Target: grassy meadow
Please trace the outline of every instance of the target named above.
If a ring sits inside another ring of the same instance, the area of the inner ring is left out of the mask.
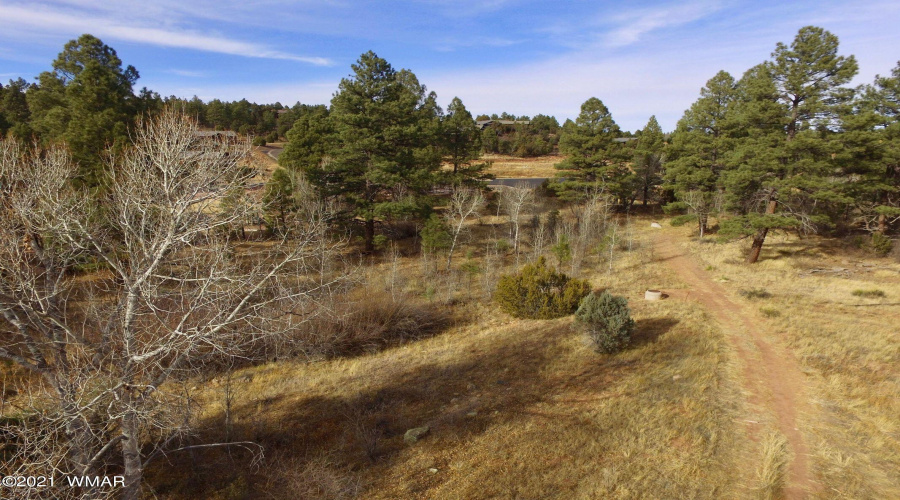
[[[631,239],[614,258],[612,267],[593,256],[582,269],[593,287],[628,296],[637,326],[633,347],[617,356],[594,353],[569,317],[547,321],[513,319],[498,311],[479,288],[484,272],[452,275],[430,269],[419,256],[385,256],[370,263],[363,296],[388,308],[396,300],[410,305],[392,319],[428,323],[413,312],[427,309],[444,315],[437,330],[398,345],[349,355],[281,360],[214,377],[199,386],[197,399],[203,442],[255,440],[265,448],[265,458],[250,468],[248,451],[212,449],[174,456],[150,473],[159,498],[352,498],[732,498],[753,490],[759,483],[755,467],[742,467],[739,461],[760,451],[745,445],[742,404],[730,349],[699,304],[674,300],[646,302],[641,299],[647,286],[676,288],[681,286],[666,266],[657,264],[646,231],[636,228]],[[476,227],[461,267],[484,265],[477,234],[496,230],[488,224]],[[429,433],[414,445],[403,442],[406,430],[427,425]],[[445,281],[437,292],[428,289],[436,277]],[[499,266],[511,268],[511,255],[501,256]],[[650,222],[634,221],[634,228]]]

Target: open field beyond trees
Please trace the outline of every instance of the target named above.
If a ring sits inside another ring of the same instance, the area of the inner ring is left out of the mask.
[[[489,162],[489,166],[487,172],[498,178],[554,178],[561,172],[553,166],[561,162],[565,158],[558,156],[544,156],[525,158],[494,154],[487,154],[482,156],[483,161]]]

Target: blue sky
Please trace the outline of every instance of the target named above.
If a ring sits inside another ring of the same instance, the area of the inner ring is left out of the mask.
[[[800,27],[811,24],[823,27],[840,37],[842,55],[856,55],[861,69],[855,83],[870,83],[876,74],[888,74],[900,58],[900,2],[881,0],[863,2],[702,0],[677,2],[462,0],[362,1],[340,0],[249,1],[221,0],[96,1],[92,0],[0,0],[0,81],[20,76],[30,80],[48,68],[66,41],[91,32],[116,49],[123,61],[136,67],[141,75],[137,88],[146,86],[164,95],[284,103],[327,103],[354,61],[366,50],[373,50],[397,68],[410,68],[427,87],[437,92],[442,106],[458,95],[473,113],[551,114],[562,120],[578,115],[580,104],[593,95],[603,100],[624,130],[640,129],[654,113],[665,130],[672,130],[684,110],[696,99],[703,84],[722,68],[735,75],[768,58],[778,41],[789,43]]]

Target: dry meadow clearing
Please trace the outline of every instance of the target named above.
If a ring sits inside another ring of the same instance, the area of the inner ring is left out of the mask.
[[[482,156],[482,161],[489,162],[490,166],[487,171],[498,178],[551,178],[557,176],[559,170],[555,169],[554,165],[562,161],[566,157],[557,155],[552,155],[526,158],[495,154],[486,154]]]
[[[617,216],[615,244],[592,248],[577,262],[563,262],[562,271],[590,281],[591,287],[627,297],[636,325],[632,346],[617,355],[596,354],[571,316],[553,320],[517,320],[500,311],[491,299],[498,277],[551,250],[534,247],[526,232],[519,261],[506,241],[510,227],[506,216],[484,215],[472,222],[448,272],[444,255],[422,256],[417,238],[398,236],[391,248],[361,259],[352,247],[344,255],[356,268],[353,287],[324,305],[329,314],[314,319],[294,348],[289,344],[264,363],[218,370],[178,385],[193,402],[196,435],[147,470],[147,487],[152,498],[178,499],[299,498],[460,498],[711,498],[900,498],[900,383],[896,325],[900,319],[900,265],[895,257],[876,258],[850,240],[772,235],[757,265],[743,263],[749,241],[721,243],[712,234],[700,242],[688,227],[675,227],[650,215]],[[535,159],[535,176],[552,176],[550,158]],[[665,301],[644,301],[646,289],[662,289]],[[405,440],[407,430],[428,427],[416,443]],[[275,167],[269,156],[255,155],[259,167]],[[545,218],[554,204],[546,201],[537,212]],[[9,370],[3,377],[10,383],[21,374]],[[526,174],[496,169],[497,177]],[[227,447],[204,443],[244,443]],[[663,229],[649,227],[657,219]]]
[[[773,237],[757,267],[742,263],[746,243],[696,242],[685,228],[648,229],[650,218],[638,217],[627,224],[629,237],[611,261],[595,256],[587,260],[580,273],[595,287],[628,297],[638,328],[633,347],[617,355],[600,355],[590,349],[570,317],[546,321],[513,319],[498,311],[484,295],[485,268],[511,269],[510,256],[488,263],[479,246],[495,230],[489,217],[464,249],[460,263],[469,273],[446,274],[429,269],[420,256],[395,253],[369,262],[365,290],[353,296],[358,303],[406,304],[393,310],[393,321],[432,325],[425,334],[383,349],[362,349],[350,355],[279,360],[217,376],[201,385],[197,399],[204,441],[233,440],[256,441],[265,447],[265,458],[249,467],[250,453],[215,449],[171,456],[168,464],[153,471],[150,482],[159,498],[718,498],[896,498],[900,496],[896,327],[900,293],[899,266],[891,259],[878,259],[819,238]],[[777,400],[784,373],[770,373],[746,329],[734,328],[703,299],[697,283],[688,281],[661,246],[667,241],[697,265],[733,309],[726,314],[744,317],[779,361],[796,364],[802,379],[790,405],[795,429],[784,428],[784,403]],[[427,426],[430,431],[414,445],[403,442],[406,430]],[[645,288],[662,288],[670,297],[657,303],[642,300]],[[798,462],[797,445],[807,450]]]
[[[766,494],[785,478],[777,456],[766,462],[762,441],[748,438],[748,407],[741,394],[739,366],[733,350],[703,306],[690,300],[642,301],[645,288],[682,289],[685,285],[654,253],[648,220],[636,220],[628,226],[631,236],[611,262],[591,258],[582,273],[593,285],[629,297],[638,332],[633,347],[618,355],[598,355],[586,343],[570,317],[545,321],[512,319],[485,300],[481,290],[484,272],[443,277],[438,290],[430,289],[436,275],[424,276],[420,256],[383,258],[369,269],[368,290],[356,300],[408,303],[410,308],[440,310],[446,320],[427,336],[382,350],[313,361],[303,358],[278,361],[215,377],[202,386],[198,400],[205,442],[225,439],[257,441],[265,447],[265,460],[248,468],[248,453],[215,449],[170,457],[170,463],[153,471],[151,481],[159,498],[352,498],[732,498]],[[477,243],[469,242],[461,267],[485,265]],[[429,433],[414,445],[403,442],[407,429],[429,426]],[[493,231],[489,223],[475,231]]]

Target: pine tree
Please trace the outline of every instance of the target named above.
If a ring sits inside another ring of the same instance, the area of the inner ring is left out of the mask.
[[[847,185],[848,195],[856,202],[855,207],[866,228],[883,235],[887,232],[890,222],[900,219],[900,61],[888,77],[876,76],[874,84],[859,88],[859,97],[843,121],[842,143],[844,148],[839,157],[843,161],[844,175],[853,176],[856,181]]]
[[[331,116],[337,139],[329,155],[332,159],[326,167],[328,175],[320,179],[309,179],[319,188],[328,193],[340,193],[341,198],[351,207],[353,215],[365,223],[365,251],[374,251],[375,220],[405,216],[421,216],[430,210],[426,196],[434,184],[440,165],[440,150],[435,146],[439,111],[434,93],[428,94],[412,72],[405,70],[397,71],[386,61],[371,51],[362,55],[352,67],[354,74],[342,80],[332,102]]]
[[[470,113],[459,98],[455,97],[447,108],[447,112],[441,121],[441,144],[443,161],[451,165],[453,169],[450,178],[450,183],[454,185],[465,185],[473,187],[483,187],[485,181],[492,177],[484,172],[487,166],[485,162],[478,162],[481,156],[481,133],[477,127]]]
[[[662,183],[662,175],[666,160],[664,135],[655,115],[650,118],[643,130],[637,142],[633,165],[638,187],[643,205],[647,205],[651,190]]]
[[[288,169],[303,172],[309,181],[315,185],[327,186],[331,185],[327,178],[329,170],[322,165],[333,148],[336,140],[334,126],[327,108],[323,106],[304,106],[296,111],[297,115],[292,127],[287,133],[287,143],[278,158],[279,165]],[[325,193],[331,196],[339,193]]]
[[[569,157],[555,167],[562,171],[559,175],[566,179],[557,185],[562,197],[568,199],[578,199],[591,190],[602,189],[617,198],[622,205],[626,204],[634,191],[635,176],[626,163],[632,157],[623,144],[614,140],[620,136],[620,129],[613,119],[607,107],[598,98],[591,98],[581,105],[581,111],[575,122],[567,121],[562,128],[559,145],[561,153]]]
[[[22,77],[15,80],[10,80],[8,86],[4,87],[0,84],[0,139],[9,132],[17,138],[26,139],[31,135],[31,128],[29,123],[31,114],[27,104],[26,95],[31,86]]]
[[[728,73],[720,70],[701,90],[700,98],[687,110],[679,122],[672,138],[671,158],[666,167],[665,179],[668,186],[674,190],[681,206],[688,208],[697,215],[700,238],[707,230],[708,217],[716,204],[716,198],[720,190],[720,176],[727,166],[728,156],[733,149],[733,109],[737,94],[735,79]]]
[[[838,111],[852,96],[852,90],[842,87],[858,72],[855,57],[837,56],[838,38],[819,27],[803,27],[790,46],[779,43],[772,55],[773,59],[748,71],[739,83],[740,96],[736,113],[739,125],[747,131],[736,151],[734,167],[724,179],[733,204],[743,213],[723,227],[727,233],[753,235],[753,241],[747,261],[753,263],[757,261],[768,232],[773,229],[815,230],[817,226],[829,222],[824,206],[848,202],[833,179],[836,169],[833,159]]]
[[[132,88],[139,76],[134,66],[123,67],[116,51],[92,35],[86,34],[67,43],[53,64],[53,71],[41,73],[38,85],[26,95],[32,114],[32,126],[46,141],[65,141],[73,157],[80,167],[79,176],[83,183],[97,185],[103,162],[101,154],[107,147],[125,142],[133,118],[135,97]]]

